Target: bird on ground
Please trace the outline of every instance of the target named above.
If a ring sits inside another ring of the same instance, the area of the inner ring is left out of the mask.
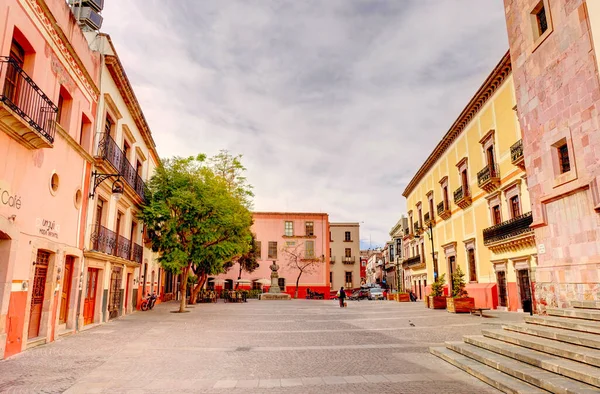
[[[409,324],[411,327],[415,327],[415,324],[410,321],[412,320],[409,320]]]

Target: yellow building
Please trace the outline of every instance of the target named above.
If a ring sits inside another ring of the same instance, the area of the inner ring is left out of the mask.
[[[523,160],[521,136],[517,114],[511,63],[508,52],[486,80],[407,186],[403,194],[407,199],[409,229],[404,237],[404,268],[409,271],[407,277],[416,279],[409,282],[416,294],[427,294],[434,277],[445,274],[446,284],[451,283],[450,277],[459,265],[465,275],[469,295],[475,298],[475,306],[512,310],[528,309],[536,260],[534,232],[528,227],[531,223],[531,209]]]

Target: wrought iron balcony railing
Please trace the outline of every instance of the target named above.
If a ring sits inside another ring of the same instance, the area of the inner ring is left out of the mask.
[[[343,263],[346,264],[354,264],[355,262],[355,256],[344,256],[343,259]]]
[[[425,224],[427,224],[430,220],[430,215],[428,211],[426,214],[425,212],[423,219]]]
[[[495,163],[494,165],[486,165],[483,169],[479,171],[477,175],[478,179],[478,186],[486,190],[486,186],[496,182],[499,178],[499,172],[498,167]]]
[[[126,238],[120,235],[117,237],[117,241],[116,256],[120,257],[124,259],[131,260],[132,252],[131,254],[132,246],[132,245],[130,241]]]
[[[145,184],[144,182],[118,145],[108,133],[102,133],[99,145],[99,151],[98,155],[109,162],[117,171],[141,199],[145,199]]]
[[[7,57],[0,57],[0,73],[4,84],[0,96],[0,101],[40,135],[32,136],[26,127],[9,127],[13,132],[26,146],[36,148],[44,148],[51,147],[54,141],[55,133],[55,126],[57,119],[58,108],[42,90],[25,72],[14,59]]]
[[[143,252],[143,248],[139,245],[130,241],[130,240],[103,226],[98,225],[91,237],[92,245],[92,250],[104,253],[142,264]]]
[[[454,191],[454,200],[455,204],[464,209],[465,208],[471,204],[471,198],[469,190],[462,186],[460,187]]]
[[[524,159],[523,148],[523,144],[522,139],[521,139],[511,146],[510,150],[511,152],[511,162],[516,165],[520,165],[519,166],[523,165]]]
[[[441,202],[437,204],[437,211],[438,215],[440,215],[441,217],[441,215],[444,210],[444,204],[445,203]]]
[[[404,260],[403,265],[409,267],[417,265],[421,263],[421,256],[419,255],[415,255],[415,256],[407,258]]]
[[[137,243],[133,243],[132,252],[132,260],[138,263],[138,264],[142,264],[143,258],[143,247]]]
[[[335,260],[336,260],[335,256],[331,256],[330,259],[330,264],[335,264]]]
[[[509,239],[525,233],[534,231],[529,227],[533,221],[532,214],[533,213],[529,212],[509,220],[490,227],[483,230],[484,245],[487,245],[496,242]]]

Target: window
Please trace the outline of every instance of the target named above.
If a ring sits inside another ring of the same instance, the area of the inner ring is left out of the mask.
[[[61,86],[59,92],[58,107],[57,120],[60,125],[66,130],[68,130],[70,112],[72,101],[71,97],[65,88]]]
[[[14,103],[18,103],[19,93],[19,83],[20,79],[18,71],[16,67],[12,66],[7,67],[7,71],[4,90],[4,94],[6,98]],[[14,61],[18,67],[22,69],[24,64],[25,54],[24,49],[16,42],[18,41],[13,40],[11,46],[10,55],[10,59]]]
[[[277,259],[277,242],[269,241],[268,248],[268,259]]]
[[[352,283],[353,281],[353,274],[351,271],[347,272],[349,271],[345,272],[345,285],[348,289],[349,288],[353,287]]]
[[[89,149],[91,140],[91,129],[92,127],[91,122],[86,116],[82,114],[81,125],[79,139],[79,143],[86,151]]]
[[[313,236],[314,234],[314,222],[310,221],[312,222],[306,222],[305,224],[305,228],[306,236]]]
[[[515,218],[521,215],[521,211],[520,207],[519,196],[517,195],[510,198],[510,202],[511,218]]]
[[[349,258],[352,256],[351,252],[352,254],[351,248],[345,248],[345,257]]]
[[[492,207],[492,216],[493,224],[496,225],[500,224],[502,222],[501,215],[501,210],[499,205],[496,205]]]
[[[546,32],[548,28],[548,24],[547,20],[546,11],[543,2],[540,2],[541,6],[537,12],[535,13],[539,35],[537,36],[540,36]]]
[[[284,235],[287,236],[293,236],[293,222],[291,221],[285,221],[284,228]]]
[[[294,247],[296,244],[296,242],[294,241],[286,241],[285,243],[286,247]]]
[[[329,275],[330,287],[333,288],[333,272],[330,271]]]
[[[492,169],[495,168],[495,161],[494,148],[493,144],[486,148],[486,158],[488,166]]]
[[[329,233],[329,238],[330,242],[333,242],[331,231]]]
[[[350,231],[346,231],[345,234],[345,241],[349,242],[352,241],[351,237],[351,233]]]
[[[423,219],[422,212],[421,203],[420,201],[417,205],[418,209],[418,225],[420,228],[423,227]]]
[[[283,291],[285,291],[286,283],[286,282],[285,278],[280,278],[282,277],[278,278],[278,284],[279,288]]]
[[[464,169],[461,173],[461,179],[464,196],[467,196],[469,191],[468,178],[466,169]]]
[[[434,221],[433,220],[435,216],[434,208],[433,193],[431,193],[428,197],[429,206],[430,220]]]
[[[566,143],[565,143],[560,146],[557,149],[559,159],[559,163],[560,173],[563,174],[570,171],[571,167],[570,166],[568,147]]]
[[[305,241],[305,258],[313,258],[315,257],[314,242],[315,241]]]
[[[262,254],[261,241],[255,241],[255,255],[257,260],[261,260],[262,258]]]
[[[109,116],[107,115],[105,122],[105,132],[107,135],[111,135],[112,133],[114,123],[113,122]]]
[[[443,196],[444,210],[448,210],[449,208],[448,192],[448,188],[449,187],[445,186],[443,188]]]
[[[469,280],[472,282],[476,282],[477,280],[476,268],[475,259],[475,254],[474,249],[468,249],[467,254],[467,258],[469,266]]]

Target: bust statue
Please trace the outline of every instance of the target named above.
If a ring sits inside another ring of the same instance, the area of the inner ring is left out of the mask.
[[[278,278],[278,271],[279,267],[276,262],[277,261],[273,261],[273,263],[270,267],[271,271],[272,271],[271,276],[271,278]]]

